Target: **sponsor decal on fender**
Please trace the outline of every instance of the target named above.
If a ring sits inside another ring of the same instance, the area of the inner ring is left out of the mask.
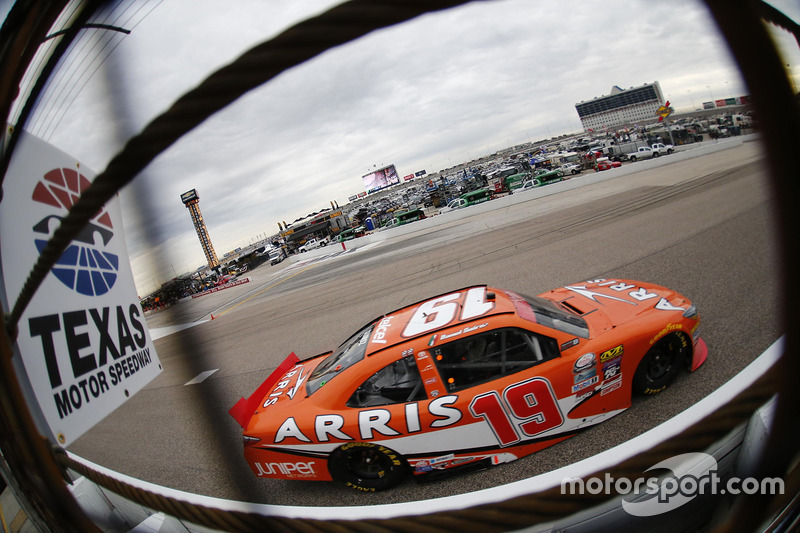
[[[592,368],[579,374],[574,375],[574,383],[576,384],[591,378],[597,375],[596,368],[592,367]]]
[[[652,345],[661,338],[673,331],[677,330],[681,330],[684,326],[681,324],[669,324],[660,331],[650,340],[650,344]]]
[[[602,353],[601,353],[599,358],[601,362],[604,362],[617,357],[622,356],[624,352],[623,345],[621,344]]]
[[[599,380],[598,376],[591,377],[592,378],[574,385],[571,390],[572,393],[575,393],[597,383]]]
[[[573,373],[578,374],[586,370],[595,364],[595,353],[587,353],[582,356],[575,361],[573,368]]]
[[[566,342],[561,345],[560,350],[562,352],[579,344],[579,342],[580,342],[578,338],[574,338],[569,341]]]
[[[608,380],[612,379],[616,376],[620,375],[620,362],[616,360],[615,364],[610,364],[606,367],[604,364],[603,371],[603,376],[604,380]]]
[[[266,463],[254,462],[257,471],[256,475],[260,477],[271,475],[281,475],[296,478],[305,478],[316,477],[316,473],[314,467],[316,462],[311,461],[307,462],[284,462]]]
[[[622,376],[620,373],[616,378],[611,381],[604,382],[601,386],[601,390],[600,394],[603,396],[611,392],[620,388],[622,384]]]

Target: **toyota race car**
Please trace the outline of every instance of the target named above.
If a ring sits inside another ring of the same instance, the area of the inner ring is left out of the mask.
[[[460,468],[478,468],[508,462],[548,447],[621,412],[631,405],[632,394],[656,394],[668,386],[682,366],[693,372],[706,360],[707,349],[698,332],[700,320],[695,306],[683,296],[664,287],[636,281],[599,279],[556,289],[535,297],[484,286],[467,287],[410,305],[376,319],[353,335],[334,351],[301,361],[292,353],[247,400],[242,398],[229,412],[243,428],[244,455],[256,476],[284,479],[334,480],[363,491],[383,490],[401,481],[407,473],[422,475]]]

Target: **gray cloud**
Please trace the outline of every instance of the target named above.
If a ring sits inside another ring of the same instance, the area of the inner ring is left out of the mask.
[[[614,84],[625,88],[659,80],[665,96],[679,109],[747,91],[703,5],[694,1],[655,2],[624,0],[596,4],[573,0],[507,0],[475,3],[373,33],[360,40],[328,51],[248,94],[198,127],[155,160],[132,186],[150,192],[146,205],[132,205],[131,190],[123,191],[126,233],[137,282],[142,292],[178,273],[201,266],[204,259],[188,215],[178,196],[194,187],[219,256],[261,233],[275,233],[278,221],[291,221],[363,190],[359,177],[374,165],[394,163],[402,176],[422,169],[433,172],[506,146],[581,129],[574,104],[608,93]],[[139,22],[65,110],[58,130],[45,139],[99,172],[129,137],[202,79],[249,48],[336,2],[230,2],[222,9],[216,1],[165,0]],[[169,272],[153,271],[153,254],[162,254]],[[157,243],[145,241],[145,228],[155,232]],[[787,14],[796,15],[796,8],[786,4]]]

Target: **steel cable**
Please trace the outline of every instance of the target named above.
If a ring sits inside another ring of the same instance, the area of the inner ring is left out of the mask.
[[[132,138],[73,207],[43,251],[28,277],[7,319],[7,327],[12,333],[39,285],[72,239],[109,199],[130,181],[156,157],[186,133],[245,93],[292,67],[332,47],[348,42],[373,30],[410,19],[424,13],[466,3],[462,1],[437,2],[352,0],[319,16],[299,24],[247,52],[234,62],[214,73],[196,88],[177,101],[171,109],[155,119],[138,135]],[[57,461],[105,487],[143,505],[201,525],[236,531],[358,531],[441,531],[474,527],[479,523],[487,531],[503,531],[569,515],[609,499],[608,495],[583,495],[566,499],[558,488],[462,510],[380,520],[334,521],[272,517],[251,513],[226,511],[198,506],[138,489],[91,469],[56,449]],[[656,462],[680,453],[705,449],[748,420],[752,413],[775,394],[777,384],[789,377],[779,364],[727,404],[677,436],[647,452],[625,460],[608,472],[617,477],[638,478]]]
[[[303,21],[245,53],[232,63],[213,73],[197,87],[178,99],[172,107],[149,123],[142,132],[129,140],[121,152],[114,157],[70,210],[41,253],[25,282],[6,321],[9,334],[14,338],[19,319],[43,280],[72,240],[111,197],[132,180],[155,158],[185,134],[247,92],[259,86],[285,71],[331,48],[351,41],[375,30],[409,20],[422,14],[464,4],[467,0],[408,1],[404,0],[351,0],[316,17]]]
[[[237,532],[252,531],[377,531],[419,533],[423,531],[440,532],[473,530],[479,525],[481,531],[498,532],[512,530],[565,517],[617,497],[609,493],[564,495],[561,486],[495,503],[479,505],[467,509],[384,519],[348,520],[320,520],[300,518],[290,519],[260,514],[204,507],[137,488],[97,471],[70,457],[65,452],[56,456],[60,464],[77,472],[93,482],[144,506],[199,525]],[[658,462],[683,453],[706,449],[726,436],[736,427],[747,422],[753,412],[775,396],[778,368],[773,367],[728,403],[674,437],[647,451],[626,459],[612,468],[583,477],[584,482],[591,478],[601,478],[608,473],[614,479],[627,479],[633,481],[647,476],[646,471]]]

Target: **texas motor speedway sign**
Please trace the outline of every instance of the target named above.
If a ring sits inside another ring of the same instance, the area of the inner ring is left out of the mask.
[[[36,399],[53,434],[62,445],[69,444],[118,407],[160,373],[161,367],[146,325],[134,284],[124,239],[118,198],[114,198],[96,214],[81,234],[72,241],[38,290],[20,320],[16,344]],[[7,305],[12,306],[40,252],[82,191],[88,187],[95,175],[72,158],[36,137],[22,132],[3,185],[4,194],[0,206],[0,257]]]

